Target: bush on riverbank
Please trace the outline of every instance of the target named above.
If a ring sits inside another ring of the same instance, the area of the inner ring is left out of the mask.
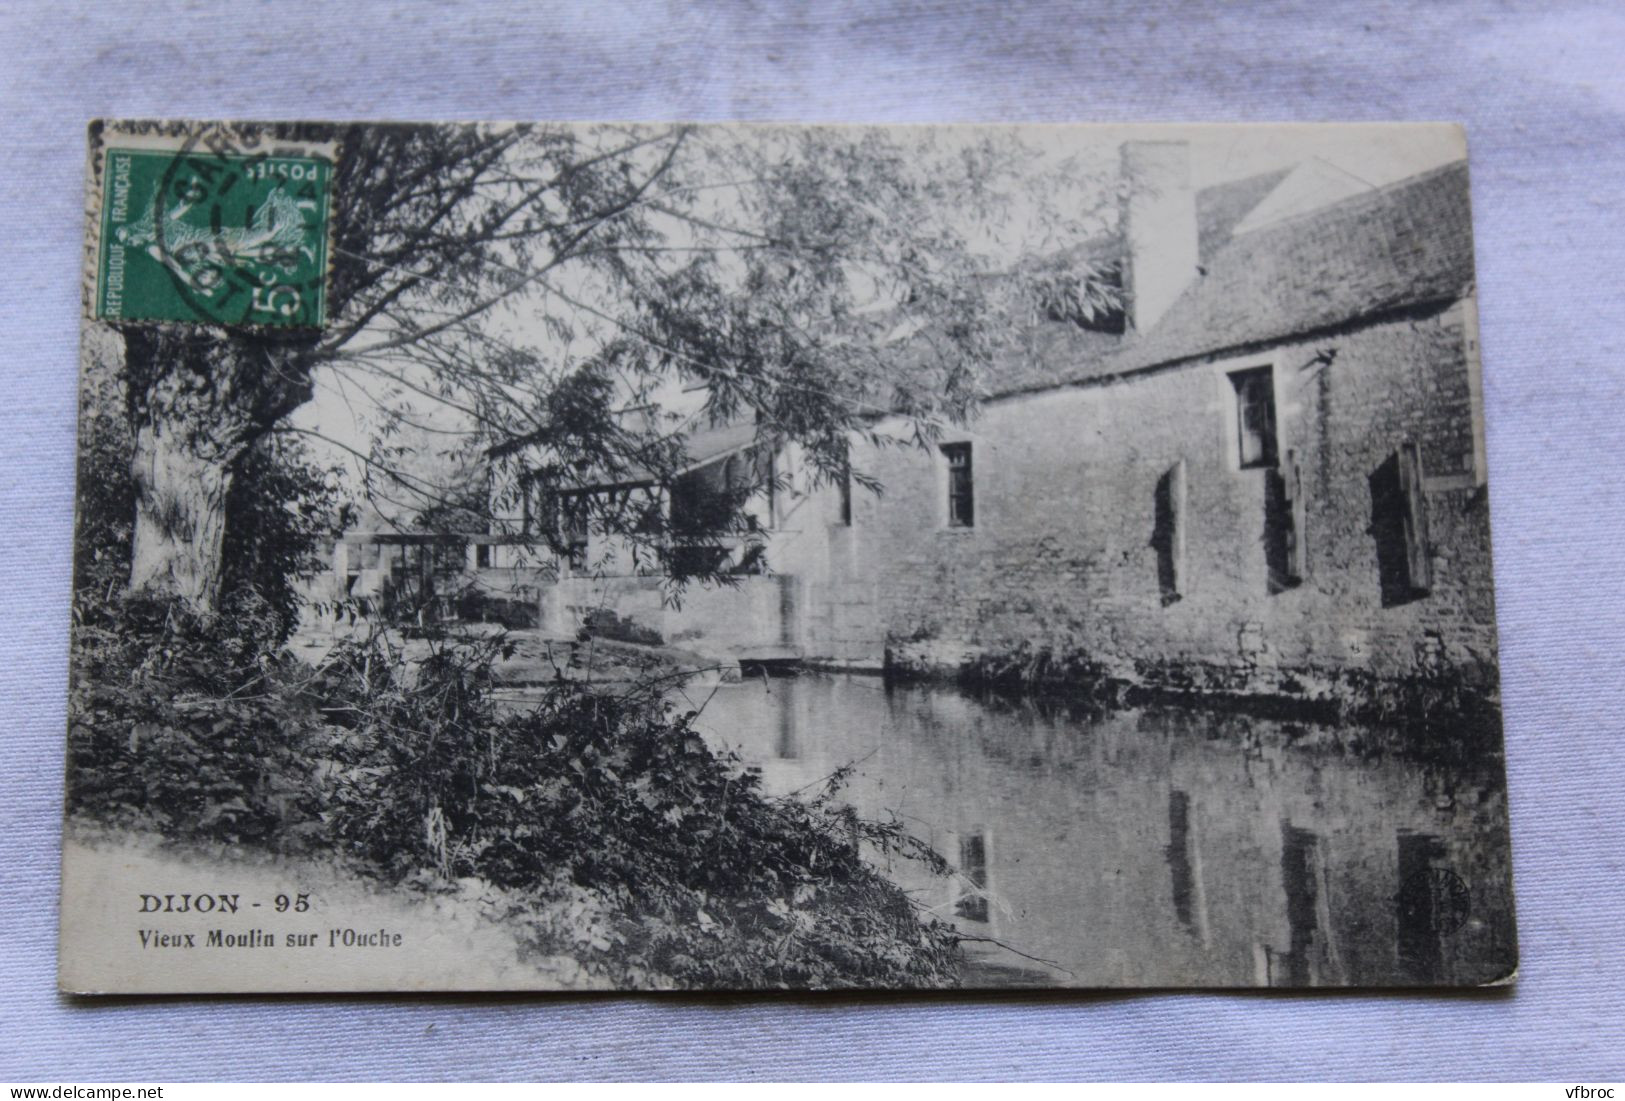
[[[859,843],[932,859],[896,827],[859,821],[825,794],[806,800],[768,798],[737,759],[714,754],[681,714],[647,691],[610,695],[561,684],[531,714],[502,716],[491,703],[491,669],[503,640],[434,641],[428,659],[408,664],[381,639],[338,648],[318,672],[247,642],[243,623],[201,619],[175,608],[132,600],[77,632],[68,803],[76,814],[177,839],[249,844],[287,853],[338,853],[366,876],[431,892],[484,883],[512,903],[509,915],[539,954],[565,954],[617,985],[737,987],[938,986],[954,981],[958,943],[951,927],[921,916],[905,894],[862,857]]]

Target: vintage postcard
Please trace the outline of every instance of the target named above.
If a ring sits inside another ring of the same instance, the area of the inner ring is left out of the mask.
[[[1517,969],[1466,147],[1455,125],[801,127],[784,125],[107,122],[90,126],[60,985],[78,993],[882,988],[1468,986],[1511,982]]]

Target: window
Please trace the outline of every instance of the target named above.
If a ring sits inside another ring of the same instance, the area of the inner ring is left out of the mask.
[[[1415,441],[1404,441],[1367,477],[1371,499],[1371,524],[1368,530],[1375,544],[1382,607],[1394,607],[1425,597],[1431,592],[1433,585],[1428,503],[1421,450]]]
[[[1152,546],[1156,553],[1158,578],[1162,606],[1167,607],[1182,599],[1187,583],[1185,564],[1187,479],[1185,461],[1181,458],[1160,477],[1155,488],[1154,503],[1154,522]]]
[[[1308,559],[1306,539],[1307,523],[1307,500],[1304,489],[1300,458],[1296,450],[1288,450],[1285,463],[1281,473],[1288,516],[1287,532],[1286,577],[1291,584],[1301,583],[1308,576]]]
[[[1276,417],[1272,373],[1270,366],[1233,373],[1229,376],[1235,391],[1239,466],[1243,468],[1273,467],[1277,462]]]
[[[477,569],[489,569],[492,565],[492,545],[487,543],[477,543],[475,547],[475,563]]]
[[[852,524],[852,475],[850,459],[845,457],[842,462],[841,469],[837,479],[837,485],[839,496],[838,524],[849,528]]]
[[[974,527],[974,491],[972,457],[972,445],[968,443],[943,444],[941,450],[947,461],[948,471],[948,526],[953,527]]]
[[[1424,491],[1424,477],[1420,448],[1414,441],[1407,441],[1395,452],[1401,505],[1401,526],[1405,554],[1404,561],[1406,582],[1413,593],[1426,594],[1432,589],[1432,567],[1429,544],[1427,503]]]

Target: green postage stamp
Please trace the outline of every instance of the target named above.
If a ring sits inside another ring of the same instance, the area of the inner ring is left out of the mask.
[[[255,134],[194,130],[186,134],[105,132],[99,179],[91,184],[100,206],[93,316],[110,321],[169,321],[296,328],[321,328],[326,322],[333,150],[330,143],[270,143]]]

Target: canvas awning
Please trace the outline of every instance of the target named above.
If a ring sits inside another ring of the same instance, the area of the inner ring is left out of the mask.
[[[679,477],[750,449],[757,444],[756,426],[752,421],[698,429],[685,437],[685,459],[672,474]],[[662,479],[655,472],[639,466],[614,475],[590,471],[577,483],[568,487],[566,493],[619,488],[632,488],[652,485]]]

